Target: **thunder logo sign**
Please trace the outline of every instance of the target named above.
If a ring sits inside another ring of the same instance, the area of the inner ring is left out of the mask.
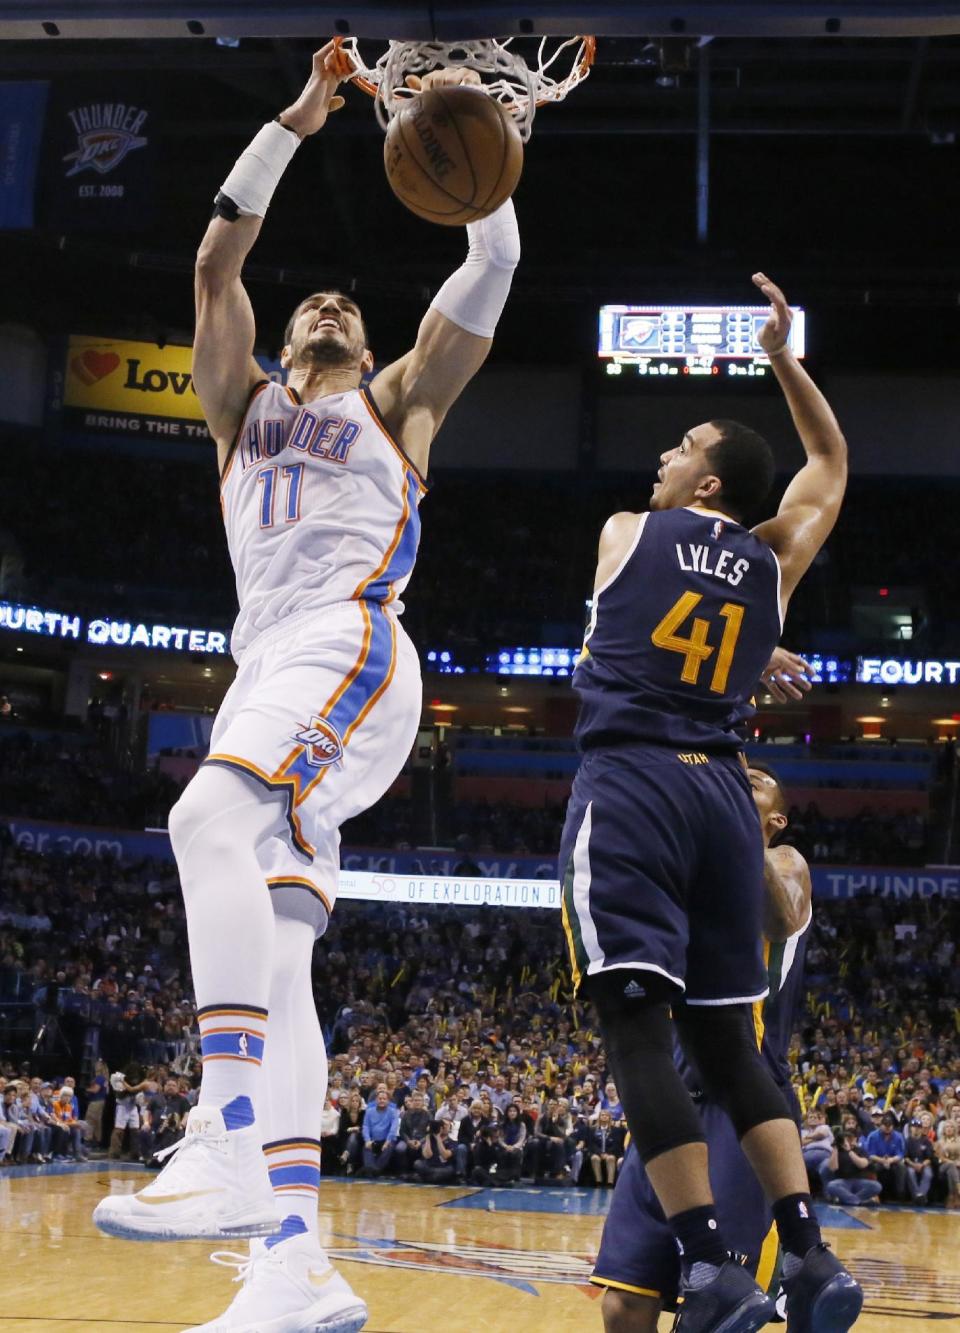
[[[64,163],[72,163],[65,174],[68,179],[87,169],[91,169],[102,175],[111,172],[132,150],[147,146],[148,139],[138,133],[147,117],[148,112],[119,102],[78,107],[67,113],[77,133],[77,148],[64,156]]]

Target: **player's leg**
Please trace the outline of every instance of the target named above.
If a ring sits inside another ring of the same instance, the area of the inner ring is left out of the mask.
[[[277,920],[269,999],[271,1021],[258,1110],[283,1225],[276,1243],[252,1245],[250,1258],[244,1261],[245,1287],[225,1314],[203,1329],[220,1331],[247,1325],[246,1309],[276,1308],[298,1333],[314,1307],[322,1307],[310,1327],[344,1333],[363,1324],[367,1309],[325,1258],[316,1238],[320,1124],[326,1086],[326,1057],[312,993],[311,963],[315,933],[323,928],[336,896],[340,823],[376,802],[396,778],[412,746],[421,709],[419,664],[413,647],[390,613],[352,603],[326,615],[320,627],[304,626],[265,653],[261,671],[272,683],[277,736],[283,741],[283,754],[271,758],[269,771],[287,783],[292,839],[271,839],[260,847],[261,882],[265,881]],[[245,752],[248,722],[240,716],[231,736],[211,748],[211,757]],[[328,702],[289,712],[307,696]],[[309,848],[309,859],[296,849]]]
[[[699,1117],[674,1063],[671,1004],[683,991],[688,933],[686,891],[695,874],[699,836],[693,770],[668,751],[639,745],[586,756],[573,788],[561,849],[562,913],[575,979],[595,1005],[634,1145],[649,1174],[681,1254],[686,1295],[682,1328],[697,1328],[692,1291],[702,1291],[700,1306],[709,1305],[734,1333],[759,1328],[772,1315],[772,1305],[742,1268],[727,1261],[728,1246],[719,1226],[709,1182],[707,1152]]]
[[[758,997],[758,981],[764,970],[757,953],[763,897],[763,856],[758,824],[746,774],[737,760],[715,760],[701,771],[701,872],[690,887],[690,931],[686,995],[674,1014],[685,1051],[700,1073],[707,1098],[723,1107],[733,1123],[744,1153],[769,1198],[785,1253],[784,1278],[792,1329],[798,1333],[822,1327],[840,1332],[854,1322],[862,1303],[862,1292],[840,1263],[822,1245],[795,1123],[784,1096],[759,1051],[752,1004]]]
[[[225,1313],[194,1333],[226,1333],[230,1330],[267,1326],[271,1333],[300,1333],[305,1328],[349,1333],[362,1327],[367,1317],[366,1306],[331,1265],[318,1240],[318,1196],[320,1184],[320,1122],[327,1086],[327,1057],[312,987],[312,960],[315,940],[325,929],[336,894],[339,840],[335,833],[318,850],[310,867],[294,854],[285,839],[274,839],[261,850],[261,862],[276,920],[269,1002],[270,1032],[266,1045],[257,1115],[264,1137],[264,1153],[281,1223],[280,1229],[264,1241],[251,1241],[249,1257],[242,1265],[244,1284]]]
[[[135,1195],[109,1195],[95,1209],[94,1222],[109,1235],[146,1239],[239,1238],[272,1234],[278,1223],[254,1111],[266,1032],[274,927],[273,913],[258,859],[258,848],[288,828],[286,792],[255,777],[289,735],[270,707],[292,683],[265,676],[263,660],[256,656],[243,663],[218,715],[212,741],[228,747],[238,761],[233,767],[203,765],[171,812],[170,833],[183,889],[200,1031],[203,1073],[198,1105],[189,1112],[184,1139],[164,1152],[166,1163],[158,1177]]]
[[[662,1308],[662,1303],[654,1298],[608,1288],[605,1292],[601,1302],[601,1309],[605,1333],[657,1333],[658,1321]]]
[[[591,1284],[604,1288],[602,1310],[605,1333],[656,1333],[658,1317],[663,1309],[674,1309],[680,1280],[680,1264],[676,1245],[661,1208],[636,1152],[631,1145],[627,1151],[605,1222]]]

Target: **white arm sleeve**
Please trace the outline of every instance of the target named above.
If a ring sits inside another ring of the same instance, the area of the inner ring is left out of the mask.
[[[221,188],[222,193],[234,203],[240,215],[264,217],[273,194],[285,169],[289,164],[300,142],[298,134],[275,121],[264,125],[238,159]]]
[[[492,338],[509,294],[514,270],[520,259],[520,240],[513,203],[509,200],[483,221],[467,224],[468,252],[466,262],[444,283],[430,305],[459,327],[479,337]]]

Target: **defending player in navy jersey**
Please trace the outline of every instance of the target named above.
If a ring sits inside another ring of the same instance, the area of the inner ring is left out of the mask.
[[[376,802],[398,775],[414,742],[423,704],[418,657],[398,618],[419,545],[419,513],[432,441],[450,407],[487,357],[520,253],[512,202],[467,228],[468,255],[431,301],[410,351],[375,374],[361,310],[347,295],[324,289],[299,302],[288,322],[281,359],[288,382],[268,382],[254,357],[255,315],[240,276],[282,174],[303,140],[319,131],[340,103],[336,86],[346,72],[332,41],[314,55],[311,76],[298,100],[260,130],[224,181],[196,260],[193,381],[216,447],[227,541],[236,575],[239,607],[231,645],[239,669],[214,723],[209,756],[170,813],[170,833],[184,896],[204,1067],[199,1100],[159,1176],[134,1194],[109,1194],[97,1207],[93,1220],[107,1234],[148,1240],[252,1238],[249,1256],[238,1256],[242,1285],[226,1313],[201,1327],[209,1333],[353,1333],[367,1320],[366,1306],[329,1262],[317,1239],[321,1119],[328,1063],[311,985],[311,957],[337,897],[340,823]],[[440,70],[424,76],[424,86],[480,81],[474,71]],[[304,213],[304,240],[334,224],[335,209]]]
[[[785,1096],[793,1098],[787,1052],[802,991],[807,938],[812,918],[810,873],[805,861],[792,846],[769,846],[785,830],[787,802],[774,773],[765,766],[751,760],[749,778],[763,836],[765,884],[763,936],[769,995],[754,1006],[754,1020],[764,1059]],[[617,1183],[591,1282],[605,1289],[602,1305],[605,1333],[655,1333],[661,1309],[675,1309],[682,1268],[675,1241],[638,1155],[630,1144]],[[769,1206],[740,1149],[730,1120],[718,1106],[702,1097],[699,1077],[677,1048],[677,1063],[699,1107],[709,1151],[711,1185],[717,1202],[718,1220],[734,1252],[740,1255],[761,1288],[775,1298],[779,1282],[779,1245]]]
[[[751,1007],[768,993],[760,941],[765,877],[763,841],[736,729],[779,636],[789,598],[836,523],[846,484],[847,447],[830,406],[787,346],[791,315],[785,296],[764,274],[753,280],[772,304],[760,337],[806,453],[806,464],[790,481],[776,515],[752,528],[746,525],[765,503],[775,473],[771,449],[757,433],[733,421],[710,421],[692,428],[663,456],[647,513],[616,513],[601,534],[592,619],[573,682],[582,702],[576,732],[584,755],[572,790],[561,845],[562,917],[575,983],[595,1004],[632,1138],[684,1260],[678,1333],[751,1333],[771,1317],[773,1305],[743,1268],[727,1260],[729,1245],[715,1213],[702,1122],[673,1062],[674,1026],[709,1098],[723,1107],[773,1209],[781,1239],[791,1333],[843,1333],[858,1316],[863,1293],[820,1239],[796,1127],[784,1097],[757,1049]]]

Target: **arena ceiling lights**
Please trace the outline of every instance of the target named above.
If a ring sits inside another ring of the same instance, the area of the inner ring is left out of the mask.
[[[874,0],[868,3],[831,3],[827,0],[739,0],[739,4],[708,0],[644,3],[640,0],[554,0],[550,3],[498,0],[394,3],[353,0],[179,0],[0,0],[0,40],[122,38],[296,37],[322,39],[331,33],[377,39],[452,40],[492,36],[554,35],[588,32],[601,36],[657,36],[880,37],[943,36],[960,33],[960,10],[952,0]]]

